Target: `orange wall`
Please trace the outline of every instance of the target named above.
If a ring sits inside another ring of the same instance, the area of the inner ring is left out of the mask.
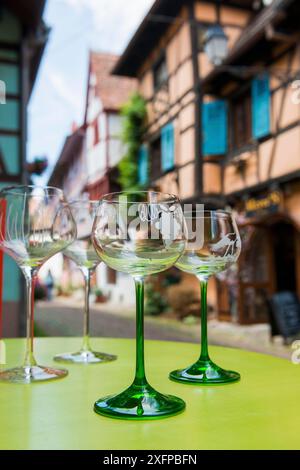
[[[195,118],[195,107],[194,103],[195,95],[193,89],[193,70],[191,56],[190,28],[188,22],[184,22],[180,25],[171,26],[151,55],[145,62],[141,70],[141,75],[139,79],[139,90],[148,101],[147,107],[148,113],[148,135],[155,135],[168,122],[172,120],[174,124],[175,134],[175,162],[179,172],[165,175],[155,183],[164,191],[178,193],[182,198],[191,197],[195,192],[194,180],[195,136],[193,126]],[[155,92],[154,87],[152,70],[153,64],[161,52],[161,48],[165,49],[169,76],[170,74],[168,91]],[[183,20],[187,17],[187,11],[183,8],[179,17]]]
[[[293,53],[292,58],[288,52],[277,62],[273,66],[273,74],[271,74],[271,88],[273,92],[271,99],[271,134],[270,138],[259,144],[258,149],[250,152],[246,152],[238,156],[238,159],[232,159],[226,166],[224,170],[224,188],[226,194],[241,190],[246,187],[250,187],[268,180],[275,178],[300,170],[300,126],[298,125],[300,121],[300,104],[296,104],[293,100],[293,96],[295,92],[291,84],[284,88],[278,88],[286,76],[294,71],[299,70],[300,66],[299,47]],[[278,131],[281,131],[280,135],[274,136]],[[286,129],[287,126],[293,126],[297,126]]]
[[[184,23],[171,25],[155,49],[145,61],[140,71],[139,88],[144,97],[148,100],[148,137],[155,135],[168,122],[173,120],[175,128],[175,162],[178,169],[176,173],[162,177],[157,182],[163,190],[176,192],[183,198],[193,197],[195,190],[195,176],[194,172],[195,150],[195,131],[193,127],[195,119],[195,94],[193,88],[193,70],[191,56],[191,48],[190,27],[187,21],[187,11],[184,7],[179,16]],[[296,127],[276,137],[272,137],[259,145],[257,150],[246,152],[229,161],[224,168],[224,177],[223,186],[226,194],[234,192],[300,169],[300,128]],[[292,98],[294,91],[290,86],[285,90],[277,89],[286,74],[300,69],[300,47],[291,58],[288,53],[273,65],[274,70],[271,76],[272,99],[271,112],[271,124],[273,133],[300,120],[300,106],[293,103]],[[229,48],[233,47],[239,36],[251,19],[251,13],[225,6],[221,6],[221,22],[229,38]],[[166,51],[168,70],[170,75],[168,91],[154,92],[152,68],[162,49]],[[222,191],[222,181],[221,168],[217,165],[205,160],[203,168],[204,193],[217,194]],[[195,3],[195,13],[197,20],[204,23],[215,23],[216,19],[215,6],[204,1]],[[198,58],[202,78],[213,69],[205,53],[200,51]],[[232,91],[233,85],[229,83],[224,93]],[[277,70],[281,70],[281,76],[278,76]],[[213,97],[205,97],[206,102]]]
[[[213,163],[205,162],[203,166],[203,189],[204,193],[210,194],[214,194],[221,193],[222,189],[221,176],[221,166],[217,164]]]
[[[222,6],[220,9],[220,22],[224,31],[228,38],[228,45],[229,51],[234,45],[243,31],[243,30],[251,18],[250,13],[245,11],[226,6]],[[217,21],[216,9],[214,5],[206,2],[197,2],[195,5],[195,16],[199,22],[210,23],[215,24]],[[203,78],[209,74],[213,70],[213,66],[209,61],[205,52],[200,52],[198,56],[200,76]]]
[[[192,127],[195,120],[195,106],[194,102],[195,96],[193,89],[193,69],[191,55],[191,38],[190,25],[186,20],[188,14],[186,8],[182,8],[179,17],[183,22],[170,26],[163,37],[141,67],[139,78],[139,90],[147,101],[148,121],[148,136],[155,135],[168,121],[173,120],[175,127],[175,161],[178,168],[178,173],[171,175],[167,175],[156,182],[160,188],[169,192],[176,189],[181,198],[191,198],[195,192],[194,180],[195,140],[195,131]],[[229,39],[229,46],[232,46],[249,20],[249,14],[240,10],[221,6],[221,21]],[[154,88],[152,68],[155,62],[161,53],[162,49],[165,50],[169,75],[169,86],[168,91],[155,92]],[[204,164],[204,190],[209,193],[219,193],[221,189],[221,172],[217,165],[209,164]],[[215,23],[217,19],[215,6],[204,1],[195,3],[195,15],[198,21],[206,23]],[[199,57],[200,68],[202,77],[212,69],[205,54],[200,52]]]

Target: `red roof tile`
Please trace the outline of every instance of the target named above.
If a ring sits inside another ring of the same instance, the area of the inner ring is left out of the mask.
[[[96,93],[100,98],[104,108],[106,109],[118,111],[121,107],[128,99],[130,95],[136,88],[136,79],[118,77],[110,74],[120,56],[104,53],[100,53],[92,51],[90,54],[90,59],[91,73],[94,73],[96,77]]]

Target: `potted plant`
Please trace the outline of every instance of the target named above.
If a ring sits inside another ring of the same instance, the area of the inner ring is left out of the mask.
[[[106,298],[101,289],[97,287],[97,289],[96,287],[94,291],[95,297],[96,304],[97,303],[105,303],[107,299]]]

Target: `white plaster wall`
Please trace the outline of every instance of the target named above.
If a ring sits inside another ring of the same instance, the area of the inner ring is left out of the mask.
[[[109,166],[112,167],[118,164],[120,160],[121,160],[125,153],[125,148],[123,144],[119,139],[114,138],[109,140]]]
[[[103,141],[101,141],[95,146],[87,150],[87,154],[86,156],[87,160],[88,176],[90,180],[95,176],[101,174],[105,171],[106,165],[106,146],[107,144],[104,139]]]
[[[107,279],[107,268],[105,264],[101,263],[98,267],[96,272],[97,278],[97,285],[109,299],[110,302],[113,303],[120,304],[128,306],[135,306],[135,295],[134,284],[132,279],[130,275],[121,272],[117,272],[116,284],[108,284]]]

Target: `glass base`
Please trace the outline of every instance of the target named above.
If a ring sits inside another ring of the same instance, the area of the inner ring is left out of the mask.
[[[175,370],[170,373],[169,378],[177,382],[194,384],[209,385],[225,384],[235,382],[240,380],[240,374],[237,372],[222,369],[210,360],[204,361],[200,360],[191,366],[181,370]]]
[[[101,415],[113,418],[126,419],[153,419],[171,416],[177,414],[185,409],[185,402],[181,399],[177,397],[169,395],[164,395],[156,391],[148,384],[142,386],[133,384],[123,392],[117,395],[112,395],[98,400],[94,406],[94,411]]]
[[[64,369],[56,369],[49,367],[45,367],[36,365],[28,367],[23,366],[5,370],[0,373],[0,382],[4,382],[26,384],[43,381],[47,381],[62,378],[68,375],[68,371]]]
[[[58,362],[68,363],[91,364],[109,362],[117,359],[117,356],[99,352],[95,352],[90,350],[83,350],[73,353],[65,353],[57,355],[53,359]]]

